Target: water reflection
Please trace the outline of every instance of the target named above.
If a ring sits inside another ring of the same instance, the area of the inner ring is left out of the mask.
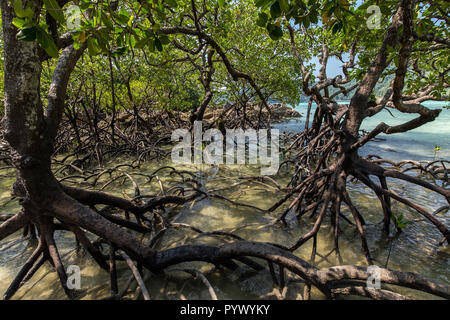
[[[396,215],[402,214],[408,223],[403,233],[386,240],[381,231],[382,210],[376,196],[361,184],[350,184],[349,189],[352,199],[368,223],[365,228],[370,250],[379,265],[385,265],[388,260],[388,268],[404,271],[413,271],[425,277],[450,285],[450,275],[448,269],[450,262],[450,248],[437,246],[442,235],[430,223],[414,212],[395,202],[393,209]],[[175,212],[174,222],[186,223],[205,231],[233,231],[238,235],[249,240],[274,242],[289,246],[312,227],[313,221],[306,216],[299,220],[292,216],[288,216],[288,224],[284,226],[270,224],[283,211],[282,207],[271,216],[248,207],[235,206],[224,200],[209,198],[202,201],[184,205]],[[230,185],[241,182],[239,176],[259,175],[259,168],[250,166],[213,167],[205,165],[178,167],[199,174],[207,189],[224,189],[220,194],[235,201],[266,209],[278,199],[278,195],[264,186],[253,183],[242,183],[235,187],[226,189]],[[269,274],[265,272],[256,273],[243,266],[235,271],[217,270],[205,263],[191,263],[188,268],[195,268],[206,272],[220,299],[248,299],[271,298],[272,282]],[[59,231],[56,238],[65,265],[74,264],[81,266],[81,285],[86,294],[82,299],[101,299],[109,296],[109,275],[98,267],[89,257],[74,250],[75,241],[73,235]],[[148,285],[152,299],[209,299],[208,291],[200,282],[181,272],[173,271],[164,276],[149,276]],[[0,248],[0,292],[4,292],[32,250],[26,240],[21,241],[21,234],[17,233],[4,240]],[[46,264],[15,295],[14,299],[66,299],[51,266]],[[342,220],[340,242],[341,253],[345,264],[365,265],[365,260],[356,228]],[[399,193],[411,199],[431,211],[447,203],[443,198],[425,189],[389,179],[389,184]],[[164,236],[159,246],[160,250],[186,243],[220,243],[220,240],[209,237],[199,237],[196,233],[185,230],[170,230]],[[387,151],[391,159],[398,160],[421,154],[421,159],[430,157],[421,149],[401,151],[393,138],[385,143],[369,146],[365,152],[370,153],[374,147],[379,155],[392,147],[399,156],[393,156],[393,151]],[[8,214],[18,211],[18,201],[10,201],[9,189],[14,179],[12,174],[10,179],[4,178],[0,179],[0,204],[8,203],[0,208],[0,214]],[[318,252],[324,255],[333,249],[333,241],[330,231],[329,221],[326,219],[318,237]],[[105,191],[132,199],[134,192],[133,186],[127,181],[118,180],[106,187]],[[145,176],[133,175],[143,194],[154,194],[160,191],[159,183],[149,183]],[[164,164],[150,161],[140,168],[128,172],[149,174]],[[119,263],[119,288],[123,287],[130,277],[130,272],[124,263]],[[295,252],[300,258],[310,259],[311,241]],[[302,288],[302,283],[291,284],[287,297],[295,299]],[[289,171],[281,172],[276,181],[284,186],[289,180]],[[160,178],[164,186],[173,183],[177,178],[161,173]],[[450,226],[450,211],[439,215],[440,220]],[[337,263],[333,254],[321,266],[325,267]],[[293,120],[280,125],[288,128],[294,125],[298,128],[300,121]],[[415,297],[426,298],[431,296],[414,292]],[[129,159],[115,159],[111,166]],[[318,292],[313,291],[314,298],[323,298]],[[350,212],[344,210],[343,214],[352,220]],[[439,141],[443,146],[450,142]],[[180,269],[184,266],[176,266],[171,269]],[[404,293],[413,294],[405,289]]]

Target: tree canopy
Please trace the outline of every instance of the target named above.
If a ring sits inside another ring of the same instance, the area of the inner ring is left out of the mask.
[[[267,261],[271,275],[275,280],[273,264],[279,264],[280,283],[286,268],[304,280],[306,297],[314,285],[327,299],[343,293],[374,298],[406,298],[388,290],[368,290],[361,286],[371,273],[367,268],[344,266],[322,270],[297,257],[294,252],[307,242],[312,241],[311,263],[315,264],[318,233],[328,215],[334,242],[333,249],[324,258],[334,252],[340,265],[344,262],[339,250],[340,218],[351,221],[340,212],[346,207],[361,241],[361,247],[368,265],[374,262],[365,232],[363,214],[352,201],[347,184],[358,182],[376,195],[382,217],[384,235],[389,236],[392,221],[398,233],[404,226],[403,216],[392,210],[394,201],[419,214],[442,235],[439,245],[450,241],[450,230],[437,215],[446,206],[431,212],[391,188],[391,179],[429,190],[450,203],[450,191],[442,185],[402,171],[400,164],[373,156],[362,156],[358,150],[382,133],[387,135],[407,132],[435,120],[443,110],[426,107],[424,101],[449,101],[449,1],[390,0],[386,1],[313,0],[123,0],[9,0],[0,2],[3,28],[0,45],[2,50],[4,116],[1,133],[8,145],[4,161],[15,168],[17,174],[12,193],[20,199],[21,210],[0,225],[0,241],[19,230],[39,229],[39,243],[4,295],[8,299],[47,260],[51,261],[68,296],[73,297],[54,238],[56,229],[71,232],[99,265],[110,272],[112,289],[117,296],[116,253],[130,265],[138,282],[142,284],[132,260],[154,273],[181,262],[202,261],[236,270],[238,261],[258,271],[265,268],[247,257],[257,257]],[[298,132],[283,151],[287,158],[283,165],[293,164],[294,169],[286,186],[282,186],[270,177],[240,177],[274,185],[275,203],[268,209],[253,208],[267,214],[278,213],[277,223],[286,223],[286,214],[294,212],[299,219],[308,212],[314,221],[309,230],[287,246],[263,242],[249,242],[232,233],[216,232],[211,234],[228,237],[238,241],[224,245],[186,245],[160,249],[154,246],[161,234],[171,228],[185,228],[205,236],[200,228],[172,223],[165,208],[212,197],[243,205],[204,189],[203,181],[194,174],[166,166],[147,176],[151,181],[157,172],[168,169],[181,180],[166,191],[160,182],[161,195],[141,195],[137,183],[121,166],[136,168],[152,153],[158,158],[167,156],[161,145],[178,126],[193,129],[195,122],[204,119],[208,110],[218,108],[219,114],[211,116],[209,126],[224,132],[224,114],[234,109],[236,116],[227,123],[235,127],[271,126],[271,101],[298,104],[303,95],[309,101],[305,128]],[[382,279],[387,283],[404,286],[449,298],[449,288],[415,276],[383,269]],[[414,119],[392,126],[382,122],[367,132],[361,130],[362,122],[388,108],[413,115]],[[137,160],[111,169],[88,171],[86,163],[94,159],[101,168],[105,156],[122,154],[135,154]],[[128,199],[101,192],[108,185],[121,178],[131,180],[136,197]],[[80,178],[92,188],[107,173],[111,179],[98,192],[69,185],[68,178]],[[434,170],[434,161],[425,166],[414,163],[416,169],[448,179],[446,166]],[[255,124],[247,119],[247,107],[258,110]],[[61,166],[55,171],[55,155],[67,154]],[[58,178],[58,173],[73,169],[80,175]],[[340,72],[332,75],[329,71],[331,60],[337,61]],[[135,233],[153,236],[148,243],[142,241]],[[109,255],[102,252],[101,244],[109,248]],[[98,236],[93,243],[85,233]],[[119,178],[111,178],[112,172],[120,172]],[[72,156],[77,157],[69,164],[63,163]],[[338,103],[345,96],[347,103]]]

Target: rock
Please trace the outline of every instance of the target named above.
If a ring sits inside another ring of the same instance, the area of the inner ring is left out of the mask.
[[[280,103],[276,103],[278,104],[272,104],[270,105],[271,111],[271,117],[272,121],[280,121],[287,118],[296,118],[301,117],[301,114],[287,105]]]

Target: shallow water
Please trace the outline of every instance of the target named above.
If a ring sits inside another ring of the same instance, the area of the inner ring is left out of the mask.
[[[403,214],[408,223],[401,235],[392,235],[390,239],[385,239],[381,231],[382,210],[375,195],[359,184],[349,186],[352,198],[367,222],[365,229],[371,251],[378,265],[384,266],[389,256],[388,267],[396,270],[416,272],[427,278],[450,285],[450,247],[439,247],[438,243],[442,236],[428,221],[424,221],[419,215],[394,202],[394,214]],[[174,222],[190,224],[204,231],[222,230],[231,231],[248,240],[267,241],[291,246],[302,234],[310,231],[313,221],[305,217],[300,220],[288,215],[288,226],[272,225],[273,220],[284,210],[279,208],[272,216],[251,208],[233,205],[223,200],[209,198],[205,200],[187,204],[174,210]],[[192,263],[172,267],[168,273],[171,277],[151,276],[146,283],[153,299],[209,299],[208,291],[201,282],[176,269],[187,267],[204,271],[220,299],[243,299],[274,298],[267,295],[273,290],[271,277],[266,271],[256,274],[243,267],[233,272],[213,270],[210,265],[203,263]],[[450,111],[444,111],[443,116],[432,126],[428,125],[416,132],[386,137],[386,141],[371,143],[365,148],[364,153],[376,153],[394,160],[411,159],[432,159],[434,143],[441,145],[440,157],[449,157],[450,140],[446,138],[450,133],[450,129],[446,125]],[[109,296],[109,275],[94,264],[89,257],[75,252],[73,235],[59,231],[56,240],[66,267],[72,263],[81,267],[81,289],[87,293],[82,299],[101,299]],[[227,166],[213,167],[206,165],[178,167],[196,173],[208,190],[228,187],[237,182],[239,176],[259,176],[259,168],[252,166]],[[22,264],[32,251],[24,240],[11,246],[14,241],[20,241],[21,234],[17,233],[0,243],[0,292],[4,292]],[[45,265],[13,298],[18,299],[66,299],[57,278],[49,265]],[[255,183],[245,183],[238,186],[218,193],[235,201],[266,209],[279,199],[277,193]],[[354,227],[341,220],[340,250],[345,264],[366,265],[358,234]],[[421,188],[389,180],[394,190],[413,200],[428,210],[432,211],[447,203],[442,197]],[[187,243],[220,243],[219,239],[203,237],[199,238],[194,232],[183,230],[169,230],[164,236],[158,248],[163,249]],[[142,165],[141,169],[127,170],[135,179],[141,189],[141,194],[155,194],[160,192],[160,185],[155,181],[148,183],[146,178],[136,173],[149,174],[161,166],[173,164],[153,161]],[[325,221],[318,238],[318,252],[324,255],[333,249],[333,240],[330,235],[329,221]],[[119,179],[104,190],[128,198],[133,198],[133,187],[129,181]],[[14,179],[2,177],[0,181],[0,205],[8,202],[10,185]],[[302,119],[288,121],[276,126],[293,131],[300,131],[304,124]],[[120,277],[119,288],[123,286],[131,274],[125,263],[118,263]],[[159,173],[164,188],[177,183],[175,177],[168,176],[166,171]],[[16,212],[18,205],[14,200],[0,207],[0,214]],[[308,260],[311,253],[311,241],[295,252],[300,257]],[[289,171],[283,171],[275,178],[283,186],[289,181]],[[295,298],[303,285],[294,283],[288,293],[288,298]],[[450,226],[450,211],[439,215],[440,220]],[[425,294],[404,290],[406,294],[419,298],[433,298]],[[337,264],[334,254],[329,257],[330,263],[322,263],[321,267]],[[113,166],[130,160],[125,158],[116,159],[108,165]],[[314,298],[323,298],[318,292],[313,291]],[[426,140],[431,134],[437,142]],[[404,150],[403,145],[410,145]]]
[[[360,151],[363,155],[376,153],[380,156],[393,160],[415,160],[450,159],[450,109],[443,109],[444,106],[450,106],[450,102],[427,102],[423,104],[432,109],[442,109],[442,111],[436,120],[410,131],[391,135],[381,134],[378,137],[386,140],[379,142],[370,142]],[[385,110],[370,118],[365,119],[362,125],[361,129],[368,131],[373,130],[379,123],[384,122],[389,125],[397,125],[413,119],[418,115],[405,114],[393,109],[389,109],[389,111]],[[297,132],[305,127],[305,123],[308,103],[302,103],[294,108],[304,116],[299,119],[295,119],[276,125],[284,130]],[[311,121],[316,107],[314,103],[311,112]],[[434,149],[437,144],[441,148],[435,155]]]

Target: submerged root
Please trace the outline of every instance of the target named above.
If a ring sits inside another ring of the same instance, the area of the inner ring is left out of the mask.
[[[160,187],[161,193],[151,196],[142,194],[140,186],[131,174],[124,169],[124,164],[111,169],[92,172],[81,168],[77,175],[63,181],[49,180],[51,196],[43,196],[40,208],[24,209],[17,214],[9,217],[0,226],[0,240],[32,224],[39,230],[39,241],[36,248],[17,275],[4,295],[4,299],[10,299],[36,272],[46,261],[50,262],[58,275],[62,287],[69,298],[77,298],[76,292],[67,288],[67,276],[54,239],[54,230],[61,230],[72,233],[81,247],[88,252],[100,267],[109,273],[112,298],[121,298],[126,294],[129,284],[124,288],[118,287],[116,262],[120,259],[128,263],[145,299],[150,299],[142,274],[141,266],[157,275],[170,267],[184,262],[201,261],[232,270],[243,264],[255,270],[271,273],[279,298],[284,298],[289,282],[284,278],[287,270],[305,282],[303,299],[310,298],[312,286],[316,288],[327,298],[334,299],[341,295],[356,295],[377,299],[406,299],[391,288],[371,289],[366,287],[365,282],[372,275],[367,268],[351,266],[334,267],[320,270],[316,267],[324,261],[328,261],[333,252],[341,265],[343,261],[339,250],[340,222],[342,218],[359,232],[363,252],[369,265],[373,264],[364,229],[364,218],[352,200],[347,188],[350,179],[355,179],[366,185],[377,195],[383,210],[384,231],[388,233],[392,216],[392,200],[399,201],[419,213],[440,230],[446,242],[450,241],[448,228],[433,214],[390,189],[386,179],[393,178],[424,187],[443,196],[449,201],[450,191],[394,169],[381,167],[378,163],[336,149],[339,144],[339,135],[328,129],[320,132],[320,137],[297,143],[311,145],[308,152],[300,153],[296,159],[300,161],[293,179],[285,189],[271,178],[239,177],[240,181],[250,181],[287,194],[266,211],[240,203],[215,193],[221,189],[207,190],[192,173],[179,171],[171,167],[162,167],[146,177],[150,180],[155,179]],[[296,211],[298,217],[308,215],[315,220],[313,228],[287,248],[278,244],[247,241],[233,232],[223,231],[207,231],[185,224],[171,222],[168,209],[202,198],[218,198],[218,199],[264,212],[273,212],[293,197],[288,207],[277,220],[283,222],[289,212]],[[426,280],[417,275],[382,269],[382,283],[415,289],[445,298],[450,298],[449,287]],[[168,229],[190,230],[199,237],[212,236],[226,243],[221,245],[185,245],[165,250],[156,250],[157,244]],[[87,181],[91,186],[96,186],[104,175],[111,175],[107,183],[124,179],[132,184],[135,197],[127,200],[104,192],[71,187],[60,183],[71,179]],[[334,240],[334,249],[326,255],[317,251],[317,236],[325,217],[330,214]],[[297,257],[292,253],[310,240],[314,241],[311,256],[311,264]],[[169,170],[171,176],[180,177],[176,185],[169,188],[163,185],[158,175],[162,170]],[[195,272],[208,289],[212,298],[217,297],[208,280]],[[353,219],[345,217],[342,213],[342,206],[347,206]],[[267,268],[253,258],[268,261]],[[147,237],[145,243],[138,239],[140,235]],[[87,234],[98,236],[93,242]],[[378,183],[372,180],[372,175],[378,179]]]
[[[392,218],[391,199],[404,204],[424,217],[434,225],[442,234],[448,243],[450,243],[450,234],[448,228],[436,216],[412,201],[407,199],[388,188],[386,181],[386,177],[395,178],[427,188],[444,196],[446,200],[450,202],[450,191],[418,179],[393,170],[387,170],[372,163],[364,161],[353,162],[345,168],[338,161],[334,171],[320,171],[314,176],[307,177],[298,187],[292,189],[298,194],[277,221],[284,221],[288,213],[297,205],[297,210],[301,216],[308,212],[312,211],[312,216],[318,212],[313,228],[290,247],[292,251],[296,250],[309,240],[316,236],[319,231],[326,214],[330,211],[335,240],[335,253],[339,259],[338,234],[338,223],[341,216],[342,203],[346,204],[351,211],[355,225],[361,238],[362,247],[369,265],[372,261],[364,232],[364,220],[352,201],[346,187],[348,176],[351,175],[363,183],[377,195],[383,210],[384,231],[388,234]],[[294,193],[292,192],[276,204],[277,208]],[[372,175],[379,178],[380,184],[376,184],[370,177]]]
[[[315,287],[327,297],[333,299],[340,295],[358,295],[378,299],[400,299],[405,297],[394,292],[389,287],[378,290],[365,288],[364,284],[371,275],[371,271],[364,267],[346,266],[334,267],[320,270],[291,253],[292,249],[288,249],[274,244],[246,241],[241,238],[230,243],[216,246],[208,245],[185,245],[165,250],[157,251],[145,246],[128,234],[128,238],[118,241],[117,232],[111,233],[101,229],[105,227],[100,223],[75,228],[72,223],[66,222],[68,218],[56,215],[60,225],[75,235],[81,244],[94,258],[98,264],[110,272],[111,276],[111,287],[114,293],[118,293],[117,279],[114,275],[115,263],[116,259],[125,260],[132,270],[134,276],[140,287],[145,299],[150,297],[140,274],[132,259],[152,272],[157,274],[174,265],[185,262],[200,261],[231,268],[238,263],[251,264],[252,258],[259,258],[269,262],[269,267],[275,265],[279,266],[279,277],[276,276],[273,267],[266,271],[272,273],[276,285],[282,291],[286,285],[284,270],[288,270],[310,285]],[[50,261],[58,274],[61,284],[69,298],[75,298],[74,292],[66,288],[67,277],[55,243],[53,239],[53,233],[57,226],[54,218],[46,218],[37,223],[40,231],[40,240],[37,247],[18,274],[5,294],[4,299],[10,299],[14,294],[46,260]],[[445,298],[450,298],[450,288],[422,278],[414,274],[381,269],[381,283],[405,287],[422,291]],[[92,242],[88,241],[82,229],[89,228],[91,232],[100,236],[100,243],[109,243],[110,255],[103,254]],[[186,225],[171,224],[170,227],[192,230],[200,234],[206,234],[236,238],[231,233],[217,232],[210,232],[206,233]],[[98,222],[99,216],[95,211],[86,208],[83,214]],[[202,278],[199,274],[195,273],[209,289],[212,298],[217,297],[208,281]],[[253,262],[260,271],[262,266]],[[135,243],[140,243],[140,247],[133,247]],[[344,193],[343,200],[349,196]]]
[[[404,182],[424,188],[441,195],[450,205],[450,190],[405,173],[416,169],[444,182],[448,180],[448,175],[446,167],[447,161],[439,160],[428,162],[403,161],[398,163],[382,159],[373,154],[364,159],[358,155],[358,149],[377,135],[368,134],[355,143],[355,139],[343,130],[342,114],[334,116],[332,111],[327,109],[326,105],[319,105],[315,114],[313,125],[295,137],[286,150],[290,156],[284,163],[295,163],[295,172],[288,185],[288,190],[282,189],[286,194],[267,211],[273,212],[289,200],[291,201],[276,221],[286,223],[287,214],[295,212],[299,218],[309,213],[311,218],[315,217],[314,224],[310,231],[305,234],[288,249],[295,251],[311,239],[315,240],[325,218],[329,213],[334,239],[334,252],[338,261],[342,264],[339,247],[339,222],[341,218],[355,226],[360,236],[362,249],[369,266],[373,263],[364,230],[365,221],[360,212],[354,204],[347,190],[347,185],[349,181],[362,183],[376,195],[381,205],[383,216],[383,230],[387,236],[390,231],[391,224],[394,220],[397,231],[401,233],[401,228],[395,222],[395,217],[392,211],[392,200],[400,202],[421,215],[438,229],[443,236],[439,244],[450,243],[450,235],[448,227],[433,214],[414,202],[392,190],[388,185],[387,178]],[[347,206],[353,218],[353,223],[341,213],[343,203]],[[351,290],[370,296],[372,293],[355,288]],[[313,242],[311,262],[317,253]],[[387,163],[389,167],[380,166]],[[378,182],[374,181],[372,177],[376,178]]]

